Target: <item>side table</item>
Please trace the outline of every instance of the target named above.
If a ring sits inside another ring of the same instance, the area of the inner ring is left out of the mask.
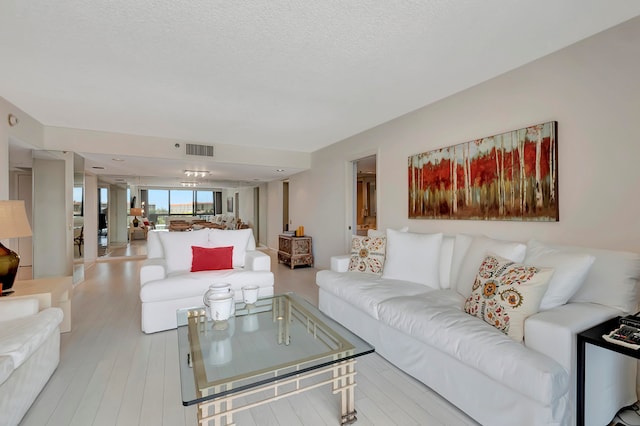
[[[289,265],[292,270],[295,266],[304,265],[313,266],[312,243],[312,238],[309,236],[294,237],[296,236],[279,235],[279,242],[278,261]]]
[[[12,288],[13,293],[2,297],[15,298],[33,297],[38,299],[40,310],[51,307],[59,307],[63,312],[64,316],[60,328],[61,332],[67,332],[71,331],[71,296],[73,285],[71,275],[64,277],[59,277],[45,278],[30,280],[16,280]]]
[[[589,329],[577,334],[577,408],[577,426],[583,426],[585,418],[585,368],[586,346],[587,343],[621,354],[640,359],[640,351],[623,346],[608,342],[602,338],[602,334],[607,334],[619,326],[619,316],[601,323]]]

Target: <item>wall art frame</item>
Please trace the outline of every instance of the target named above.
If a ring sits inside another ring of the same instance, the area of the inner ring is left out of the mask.
[[[501,220],[514,221],[559,221],[558,186],[558,168],[557,121],[551,121],[431,151],[408,156],[408,218],[413,219]]]

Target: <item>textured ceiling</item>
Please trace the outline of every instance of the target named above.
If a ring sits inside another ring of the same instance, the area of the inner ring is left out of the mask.
[[[640,0],[421,0],[325,0],[321,1],[233,0],[163,0],[1,0],[0,5],[0,95],[46,125],[181,139],[214,144],[229,144],[311,152],[426,105],[505,72],[640,14]]]

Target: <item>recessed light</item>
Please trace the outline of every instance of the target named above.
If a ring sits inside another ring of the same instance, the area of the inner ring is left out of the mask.
[[[124,159],[120,158],[112,158],[113,161],[121,162],[125,161]]]
[[[276,169],[276,172],[283,172],[286,170],[284,169]]]

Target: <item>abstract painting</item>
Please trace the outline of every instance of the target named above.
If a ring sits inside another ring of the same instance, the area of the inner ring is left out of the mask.
[[[558,221],[557,122],[552,121],[431,151],[413,155],[408,158],[408,217],[416,219],[455,219],[529,221]]]

